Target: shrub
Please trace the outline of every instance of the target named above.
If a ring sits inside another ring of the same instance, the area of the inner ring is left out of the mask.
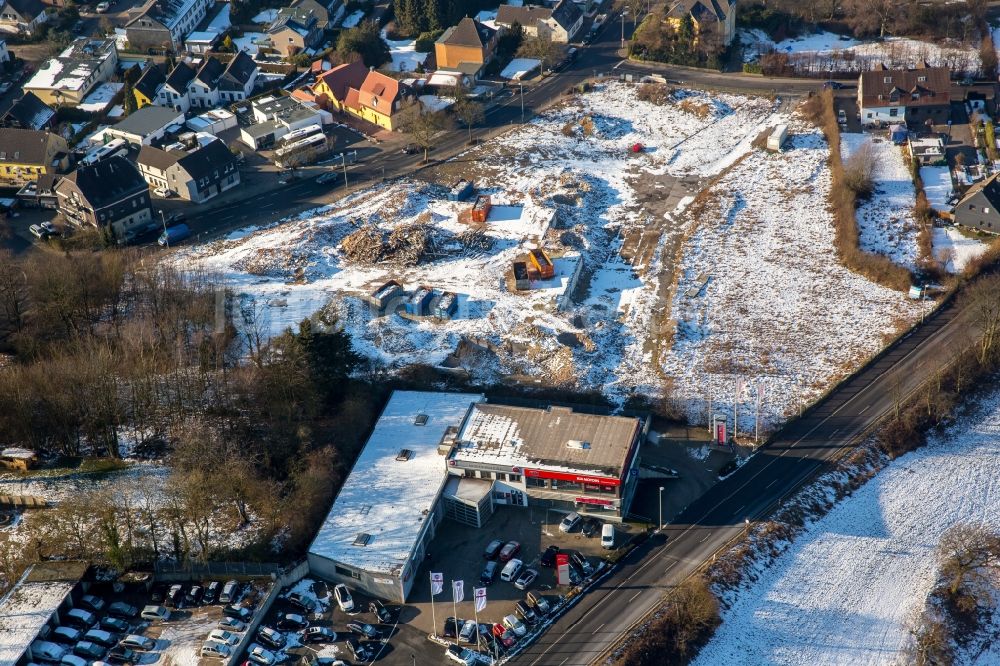
[[[711,591],[706,580],[700,576],[687,579],[668,593],[661,611],[637,638],[630,642],[619,657],[617,662],[631,666],[667,666],[675,664],[686,664],[708,640],[721,622],[718,601]]]
[[[429,53],[433,51],[435,42],[441,35],[443,31],[439,30],[420,33],[415,42],[415,51],[422,53]]]
[[[654,83],[645,83],[640,86],[637,92],[637,99],[661,106],[666,104],[670,101],[671,89],[664,84]]]

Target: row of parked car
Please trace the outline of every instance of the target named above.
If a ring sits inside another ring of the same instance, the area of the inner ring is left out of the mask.
[[[103,666],[107,664],[130,664],[136,662],[136,650],[150,650],[156,642],[131,632],[138,618],[146,616],[135,607],[123,602],[108,603],[102,598],[88,594],[81,598],[77,606],[60,615],[61,623],[32,644],[32,654],[37,661],[65,666],[89,666],[93,663]]]
[[[477,649],[496,655],[504,654],[514,646],[518,640],[527,635],[528,629],[541,621],[554,610],[554,605],[544,596],[529,591],[525,600],[516,602],[514,613],[503,617],[501,621],[493,624],[483,623],[452,617],[446,618],[442,635],[446,638],[456,638],[461,643],[470,645]],[[452,651],[447,655],[454,661],[468,663],[468,654]]]

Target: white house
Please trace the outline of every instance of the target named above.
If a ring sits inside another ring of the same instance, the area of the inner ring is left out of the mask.
[[[156,105],[171,108],[181,113],[186,113],[191,107],[189,92],[189,85],[196,75],[196,71],[189,63],[181,61],[177,63],[174,68],[168,75],[165,82],[156,93]]]

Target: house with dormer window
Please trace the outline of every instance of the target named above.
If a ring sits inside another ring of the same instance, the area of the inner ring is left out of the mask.
[[[389,130],[396,130],[411,115],[419,112],[419,105],[416,95],[409,86],[377,71],[369,71],[359,88],[348,88],[343,107],[350,113],[362,119]]]
[[[858,105],[862,125],[867,127],[903,122],[922,126],[929,120],[936,125],[945,125],[950,117],[951,90],[950,71],[947,67],[932,67],[923,63],[912,69],[889,69],[882,65],[871,71],[862,73],[859,78],[858,91]]]

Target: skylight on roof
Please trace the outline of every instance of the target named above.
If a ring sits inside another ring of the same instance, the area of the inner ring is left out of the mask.
[[[427,424],[428,420],[428,415],[420,413],[416,416],[414,421],[414,425],[419,426],[423,426]]]
[[[361,532],[356,537],[353,543],[354,546],[361,546],[359,547],[367,546],[370,542],[373,536],[367,533]]]

